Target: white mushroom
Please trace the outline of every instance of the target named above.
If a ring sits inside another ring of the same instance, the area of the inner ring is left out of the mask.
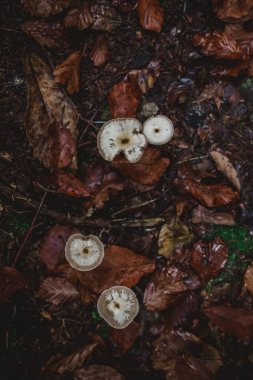
[[[100,265],[103,259],[104,255],[104,248],[103,244],[100,239],[93,235],[85,236],[79,233],[70,236],[65,246],[65,254],[66,258],[71,266],[76,269],[80,271],[89,271],[95,268]]]
[[[165,116],[161,115],[157,115],[148,119],[144,124],[143,129],[143,133],[150,144],[157,145],[161,145],[167,143],[173,136],[174,132],[174,128],[171,120]]]
[[[97,310],[100,315],[108,324],[114,328],[118,329],[122,329],[128,326],[133,320],[139,312],[139,304],[135,294],[132,290],[124,286],[115,286],[111,288],[104,291],[100,296],[97,303]]]
[[[141,124],[137,119],[131,118],[118,118],[109,121],[103,125],[102,129],[99,132],[97,138],[97,145],[100,153],[103,158],[108,161],[111,161],[122,151],[129,162],[134,163],[138,162],[142,156],[147,143],[145,136],[141,132],[142,128]]]

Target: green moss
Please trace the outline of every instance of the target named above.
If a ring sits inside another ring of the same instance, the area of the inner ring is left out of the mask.
[[[15,235],[24,235],[24,233],[28,230],[29,226],[29,223],[28,218],[23,215],[19,214],[11,214],[13,215],[8,215],[6,222],[9,230]]]

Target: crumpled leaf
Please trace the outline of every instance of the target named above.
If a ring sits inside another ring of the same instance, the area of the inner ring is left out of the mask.
[[[133,83],[134,85],[138,85],[138,86],[143,94],[145,94],[153,87],[156,80],[160,75],[160,61],[151,61],[146,68],[132,70],[125,76],[124,80],[126,80]]]
[[[228,22],[241,22],[252,19],[253,17],[253,4],[251,0],[213,0],[213,4],[215,12],[216,12],[216,16],[223,21]]]
[[[194,269],[200,276],[203,282],[206,282],[217,275],[224,267],[227,261],[228,254],[228,250],[224,242],[221,238],[217,237],[214,241],[210,242],[198,242],[194,245],[191,258],[191,264]]]
[[[125,378],[117,371],[113,368],[103,365],[91,365],[86,368],[82,368],[78,369],[74,372],[74,379],[77,380],[124,380]]]
[[[195,171],[188,165],[181,165],[178,171],[178,175],[175,182],[179,191],[188,193],[198,200],[204,205],[208,207],[216,207],[228,204],[238,199],[239,194],[226,185],[221,183],[215,184],[202,184],[201,179]]]
[[[110,32],[114,30],[122,24],[122,19],[119,13],[113,7],[108,4],[101,4],[98,2],[94,4],[91,4],[91,13],[93,20],[93,22],[91,26],[91,29],[96,30],[100,30],[108,32]]]
[[[155,148],[147,147],[140,161],[135,164],[129,164],[127,160],[123,157],[118,156],[111,164],[111,166],[118,170],[125,176],[129,177],[132,181],[135,187],[140,191],[148,191],[158,183],[165,172],[170,163],[170,159],[161,157],[161,154],[159,150]]]
[[[62,22],[53,22],[47,23],[43,21],[34,20],[30,21],[26,21],[20,26],[24,33],[33,38],[43,47],[45,47],[62,51],[69,49],[70,45],[69,38]]]
[[[2,302],[9,301],[10,297],[17,291],[23,289],[27,289],[29,286],[28,280],[26,278],[22,273],[11,267],[5,266],[0,269],[0,302]]]
[[[46,17],[54,15],[59,13],[71,6],[74,6],[77,1],[78,0],[22,0],[21,2],[23,7],[26,12],[33,16],[44,17]]]
[[[55,83],[60,83],[64,85],[67,85],[67,90],[69,94],[72,94],[79,91],[80,79],[80,73],[81,53],[78,51],[71,53],[61,64],[56,66],[53,73],[55,78]]]
[[[211,151],[210,154],[216,165],[218,170],[220,170],[234,186],[239,193],[241,190],[241,185],[239,180],[238,175],[235,169],[228,158],[226,156],[219,152],[215,151]]]
[[[169,257],[175,249],[189,243],[193,239],[194,235],[190,233],[189,228],[183,223],[178,220],[172,220],[169,224],[167,223],[163,225],[159,233],[158,242],[158,254],[162,256]]]
[[[68,28],[76,28],[80,30],[83,30],[87,28],[91,25],[93,21],[93,17],[92,17],[90,8],[89,4],[85,2],[81,7],[72,9],[65,17],[64,20],[64,25]]]
[[[109,55],[109,51],[107,42],[105,37],[103,36],[99,36],[96,41],[91,53],[91,59],[93,62],[94,66],[98,67],[104,65],[108,59]]]
[[[253,263],[251,263],[251,264],[247,269],[244,275],[244,285],[248,292],[253,296]]]
[[[162,311],[167,309],[170,305],[174,304],[179,301],[182,297],[186,295],[188,291],[196,289],[201,286],[199,280],[195,277],[190,276],[176,267],[172,266],[165,268],[160,273],[156,272],[153,277],[151,281],[147,286],[145,290],[143,302],[147,310],[154,311]]]
[[[109,333],[110,338],[113,343],[124,353],[128,351],[133,345],[138,336],[140,328],[140,324],[134,321],[124,329],[118,329],[110,328]]]
[[[215,306],[207,308],[203,310],[206,315],[212,323],[224,331],[232,334],[240,340],[246,341],[250,340],[253,336],[253,312],[242,308],[236,308],[229,306],[223,305]]]
[[[76,198],[89,197],[90,194],[83,184],[77,177],[70,173],[64,172],[57,172],[55,175],[55,180],[58,187],[57,192],[63,194],[67,196]]]
[[[35,55],[27,57],[25,68],[28,91],[28,105],[26,126],[28,139],[33,149],[35,155],[44,165],[50,169],[59,168],[65,168],[76,169],[77,165],[76,148],[77,128],[76,130],[77,119],[77,115],[73,105],[66,96],[63,91],[56,83],[49,67],[42,59]]]
[[[137,109],[141,99],[141,93],[139,87],[135,85],[128,81],[123,81],[114,85],[110,90],[108,99],[110,111],[113,118],[124,117],[135,117]]]
[[[66,262],[65,255],[65,245],[69,237],[73,234],[79,232],[77,229],[69,226],[55,226],[49,230],[42,241],[41,246],[40,244],[38,255],[43,263],[44,263],[48,271],[51,272],[55,270],[59,265]]]
[[[235,224],[235,219],[234,215],[227,212],[216,212],[212,210],[210,210],[200,205],[197,206],[197,207],[193,209],[192,214],[192,223],[197,224],[202,223],[200,224],[205,224],[226,225],[230,225],[230,226]]]
[[[57,306],[64,303],[71,302],[79,298],[79,293],[73,284],[63,278],[57,277],[48,277],[41,282],[40,287],[37,294],[38,297],[43,299],[48,302],[53,306]]]
[[[159,3],[159,0],[138,0],[138,12],[141,25],[144,29],[151,30],[156,31],[154,32],[160,33],[162,29],[164,20],[164,13]]]

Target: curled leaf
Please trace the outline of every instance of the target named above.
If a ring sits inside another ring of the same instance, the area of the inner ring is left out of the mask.
[[[210,154],[214,161],[218,169],[219,170],[223,173],[234,186],[239,193],[241,190],[241,185],[239,180],[238,175],[235,169],[228,158],[224,155],[219,152],[215,151],[211,151]]]
[[[163,10],[159,4],[159,0],[138,0],[138,12],[140,20],[140,22],[143,28],[148,30],[152,30],[158,33],[160,33],[162,29],[164,20],[164,15]]]
[[[107,42],[104,36],[99,36],[96,41],[91,53],[91,59],[96,67],[98,67],[104,65],[108,59],[109,55],[109,51]]]
[[[75,5],[76,2],[77,4],[77,0],[56,0],[58,1],[52,0],[22,0],[22,5],[25,11],[32,15],[32,16],[45,17],[51,16],[59,13],[71,6]]]
[[[111,88],[108,99],[109,103],[110,111],[113,118],[124,117],[135,117],[138,106],[141,99],[141,94],[138,86],[135,85],[128,81],[122,81]]]
[[[60,65],[57,65],[53,73],[55,78],[56,83],[60,83],[64,85],[67,85],[67,90],[69,94],[72,94],[79,91],[80,79],[80,70],[81,54],[78,50],[68,56]]]
[[[77,198],[88,197],[90,194],[81,181],[71,173],[59,172],[57,172],[55,176],[55,180],[58,187],[57,192],[65,195],[71,197]]]
[[[92,17],[90,8],[89,4],[85,2],[81,7],[72,9],[65,17],[64,20],[64,25],[68,28],[76,28],[80,30],[83,30],[87,28],[91,25],[93,21],[93,17]]]
[[[49,277],[43,280],[38,291],[37,296],[43,299],[48,302],[53,306],[57,306],[63,304],[67,302],[71,302],[79,298],[79,293],[73,284],[63,278],[57,277]]]

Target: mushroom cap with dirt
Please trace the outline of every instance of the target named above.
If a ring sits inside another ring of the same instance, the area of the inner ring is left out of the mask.
[[[104,245],[97,236],[91,235],[85,236],[82,234],[78,233],[70,236],[65,246],[65,255],[67,260],[72,267],[80,271],[89,271],[95,268],[100,265],[104,257]]]
[[[124,286],[114,286],[102,292],[98,300],[97,305],[97,309],[100,316],[112,327],[118,329],[122,329],[128,326],[135,318],[139,311],[139,304],[135,294],[131,289]]]
[[[145,121],[145,122],[143,126],[143,133],[147,139],[148,143],[155,145],[161,145],[167,143],[172,138],[174,133],[174,129],[172,121],[170,119],[163,115],[158,115],[152,117]]]
[[[145,136],[141,133],[142,129],[142,125],[137,119],[131,118],[116,118],[105,123],[99,132],[97,138],[97,144],[99,152],[104,159],[108,161],[112,161],[119,153],[123,152],[125,156],[130,163],[135,163],[139,161],[143,154],[147,143]]]

